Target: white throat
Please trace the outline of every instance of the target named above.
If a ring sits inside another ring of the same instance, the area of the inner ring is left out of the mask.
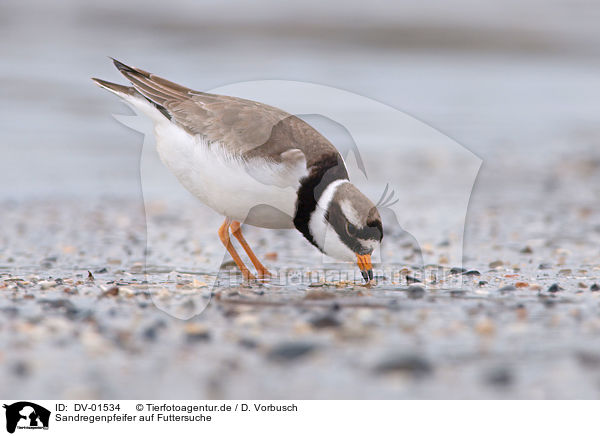
[[[309,223],[309,229],[314,241],[323,252],[327,255],[340,260],[351,261],[355,261],[355,255],[341,240],[338,235],[332,227],[327,221],[325,217],[331,202],[337,189],[342,185],[351,182],[345,180],[336,180],[329,184],[320,197],[314,211],[312,212]]]

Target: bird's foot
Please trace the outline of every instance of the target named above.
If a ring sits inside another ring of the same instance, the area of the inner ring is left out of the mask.
[[[263,268],[258,268],[257,271],[258,278],[261,279],[266,280],[264,279],[269,279],[274,275],[268,271],[265,267],[261,267]]]

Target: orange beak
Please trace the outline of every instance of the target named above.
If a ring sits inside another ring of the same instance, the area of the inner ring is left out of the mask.
[[[357,263],[362,275],[362,276],[367,284],[371,280],[373,280],[373,273],[371,259],[371,255],[369,254],[365,255],[361,255],[357,254]]]

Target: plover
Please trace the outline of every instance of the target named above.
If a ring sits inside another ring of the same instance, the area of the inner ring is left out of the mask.
[[[261,277],[271,275],[255,255],[242,234],[241,223],[266,228],[297,228],[310,243],[327,255],[340,260],[356,262],[365,281],[373,280],[371,254],[379,245],[383,237],[382,222],[376,206],[350,182],[347,169],[340,153],[325,137],[303,120],[280,109],[250,100],[195,91],[140,69],[128,66],[113,59],[115,66],[133,86],[126,86],[92,78],[97,85],[114,93],[153,121],[157,150],[161,160],[187,190],[208,206],[226,218],[217,233],[245,278],[254,278],[231,243],[230,232],[238,240]]]

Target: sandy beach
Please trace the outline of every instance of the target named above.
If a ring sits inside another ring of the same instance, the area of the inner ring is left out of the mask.
[[[134,5],[107,2],[103,9],[70,2],[32,17],[17,1],[0,5],[2,46],[9,61],[0,64],[0,149],[0,397],[91,399],[559,399],[600,398],[600,64],[596,61],[599,36],[591,4],[579,10],[580,26],[565,25],[563,4],[553,4],[533,26],[525,17],[542,7],[536,0],[504,14],[447,14],[444,21],[406,5],[388,13],[371,11],[356,31],[357,12],[345,11],[333,27],[328,21],[279,15],[265,4],[242,19],[226,19],[218,4],[203,16],[190,4],[175,11],[152,7],[139,14]],[[246,237],[276,276],[271,282],[242,282],[215,233],[223,218],[189,198],[160,191],[163,179],[148,177],[143,137],[112,118],[112,114],[131,114],[117,99],[92,85],[91,76],[120,80],[105,55],[114,56],[203,91],[242,82],[272,79],[321,84],[379,101],[462,148],[480,161],[475,172],[458,167],[446,154],[429,152],[423,138],[411,131],[397,139],[369,127],[360,106],[342,108],[350,122],[371,134],[355,138],[370,175],[360,182],[375,201],[389,182],[400,202],[394,214],[384,215],[385,244],[375,268],[376,284],[364,287],[356,266],[326,261],[297,231],[245,229]],[[458,232],[449,223],[457,209],[465,218]],[[474,186],[460,198],[454,195],[460,181]]]

